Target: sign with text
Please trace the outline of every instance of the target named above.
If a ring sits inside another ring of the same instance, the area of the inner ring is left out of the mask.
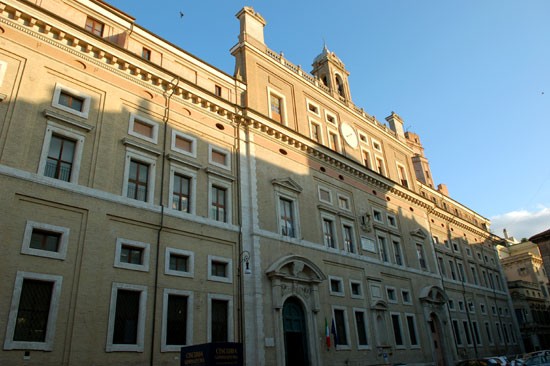
[[[181,357],[180,366],[243,366],[243,350],[242,343],[225,342],[223,343],[211,343],[182,347],[181,350]]]

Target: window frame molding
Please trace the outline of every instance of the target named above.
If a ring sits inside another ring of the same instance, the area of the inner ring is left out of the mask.
[[[330,205],[334,204],[333,203],[332,191],[326,187],[321,185],[318,185],[317,188],[318,200],[323,203]],[[322,199],[321,191],[327,192],[329,196],[329,201]]]
[[[232,216],[232,212],[233,208],[232,203],[232,187],[233,185],[231,180],[225,179],[220,176],[212,174],[208,174],[208,218],[216,222],[227,224],[232,224],[233,217]],[[225,217],[225,221],[221,221],[215,220],[215,218],[211,216],[212,200],[213,200],[212,193],[212,186],[218,186],[226,190]]]
[[[134,113],[130,113],[128,132],[129,135],[136,137],[145,141],[152,142],[150,143],[158,144],[158,139],[159,123],[151,119],[139,114]],[[152,127],[152,137],[145,136],[139,133],[134,130],[136,120],[140,122],[145,125]]]
[[[208,162],[212,165],[221,168],[225,170],[231,171],[232,162],[232,158],[230,149],[228,149],[210,144],[208,146]],[[214,152],[219,153],[225,155],[226,160],[226,164],[221,164],[212,160],[212,153]]]
[[[322,242],[325,249],[330,250],[336,251],[340,250],[336,223],[337,225],[337,217],[334,215],[324,211],[321,211],[320,214],[321,231],[322,237]],[[326,241],[325,234],[325,224],[324,226],[325,219],[330,220],[331,222],[332,239],[335,247],[330,247]]]
[[[400,312],[396,312],[390,311],[389,313],[392,329],[392,334],[395,347],[395,349],[406,349],[406,341],[402,319],[402,315]],[[398,345],[396,339],[395,335],[395,331],[393,322],[393,318],[394,314],[396,317],[397,315],[399,328],[402,340],[402,344]]]
[[[130,284],[117,282],[112,282],[111,295],[109,309],[107,339],[105,350],[107,352],[144,352],[144,341],[147,299],[147,286],[143,285]],[[138,322],[137,326],[136,343],[134,344],[113,344],[114,329],[116,317],[116,308],[119,289],[126,290],[135,291],[140,293]]]
[[[197,139],[194,137],[176,129],[172,129],[171,134],[171,150],[191,157],[196,158],[197,156]],[[176,144],[177,137],[179,137],[191,141],[191,151],[184,150],[177,147]]]
[[[196,204],[197,171],[189,169],[173,162],[170,162],[170,167],[169,194],[168,209],[172,212],[176,212],[182,214],[196,215]],[[172,206],[174,194],[174,178],[175,174],[183,175],[191,180],[190,185],[190,193],[189,212],[186,212],[174,209]]]
[[[344,281],[342,277],[329,275],[328,277],[329,293],[330,295],[340,297],[345,297],[345,294]],[[339,292],[333,291],[332,286],[332,281],[338,281],[339,285],[339,288],[342,290]]]
[[[349,326],[349,319],[347,313],[347,309],[345,306],[333,305],[331,307],[332,318],[335,319],[335,310],[339,310],[343,311],[344,321],[344,325],[346,332],[346,336],[347,344],[343,345],[339,345],[335,343],[335,348],[337,351],[340,350],[351,350],[351,342]]]
[[[354,254],[358,254],[359,250],[359,246],[357,238],[358,237],[354,221],[340,217],[340,227],[342,238],[342,250],[347,253]],[[351,230],[351,239],[353,247],[353,252],[350,248],[346,248],[345,235],[345,228],[347,225]]]
[[[354,299],[364,299],[364,294],[363,283],[361,282],[363,281],[350,279],[349,282],[350,297]],[[357,284],[359,289],[360,294],[354,294],[353,291],[353,284]]]
[[[155,183],[156,173],[157,157],[154,157],[149,154],[146,154],[130,147],[126,147],[125,160],[122,195],[124,198],[132,201],[145,202],[143,203],[153,204],[155,192]],[[149,165],[148,178],[147,184],[148,190],[147,195],[147,199],[143,201],[128,197],[128,182],[130,170],[130,166],[131,160],[135,160],[142,163]]]
[[[400,289],[401,293],[401,296],[403,305],[413,305],[411,290],[406,288],[402,288]],[[407,293],[409,298],[407,301],[405,298],[406,297],[402,295],[405,293]]]
[[[386,298],[388,303],[393,304],[398,304],[399,302],[397,290],[397,288],[393,286],[385,286]],[[394,297],[394,299],[390,299],[389,293],[391,292],[389,291],[393,291]]]
[[[68,87],[60,83],[56,83],[54,89],[52,101],[51,105],[55,108],[59,109],[66,112],[80,117],[86,119],[89,117],[89,112],[90,110],[92,97],[88,94],[70,87]],[[82,112],[63,105],[59,103],[59,99],[62,92],[64,92],[78,98],[81,98],[83,102],[82,105]]]
[[[53,351],[56,329],[57,319],[59,308],[62,288],[63,276],[39,273],[23,271],[17,271],[14,284],[10,309],[6,326],[6,335],[4,343],[4,350],[14,350],[18,349],[25,350],[32,350]],[[24,279],[45,281],[53,283],[50,306],[46,328],[45,342],[39,342],[17,341],[13,340],[15,333],[16,324]]]
[[[161,329],[161,352],[180,352],[182,346],[193,345],[193,313],[194,295],[193,291],[165,288],[163,292],[162,324]],[[186,345],[170,345],[166,344],[167,340],[168,316],[168,303],[169,295],[187,296],[187,314]]]
[[[219,256],[212,255],[208,255],[207,272],[207,280],[212,281],[226,283],[233,283],[233,262],[231,258]],[[211,274],[212,266],[212,262],[218,262],[226,264],[227,275],[226,277],[216,276]]]
[[[337,128],[339,124],[338,121],[336,114],[331,112],[327,110],[325,110],[325,119],[328,124],[333,126]],[[329,117],[333,117],[331,118],[335,121],[333,122],[332,123],[329,119]]]
[[[116,241],[115,252],[115,260],[113,265],[115,268],[119,268],[144,272],[149,272],[150,252],[150,244],[143,242],[117,237]],[[125,263],[120,261],[120,257],[123,245],[126,245],[133,247],[143,249],[142,264]]]
[[[324,139],[323,128],[320,122],[319,122],[313,118],[309,117],[309,127],[310,139],[318,143],[319,144],[324,145]],[[315,140],[312,126],[315,125],[318,127],[319,140]]]
[[[80,172],[80,165],[83,153],[83,148],[85,140],[85,136],[71,129],[69,129],[49,120],[47,122],[40,158],[38,168],[38,174],[48,179],[64,182],[78,184],[78,180]],[[52,135],[58,135],[75,141],[75,149],[73,155],[73,159],[69,181],[65,181],[61,179],[46,176],[45,171],[49,152],[51,143]]]
[[[307,112],[310,113],[319,118],[321,117],[321,109],[319,104],[315,102],[308,98],[306,98],[306,102]],[[310,109],[310,105],[311,105],[317,109],[317,112],[313,111]]]
[[[227,327],[228,337],[227,341],[231,343],[234,339],[234,329],[233,300],[233,296],[229,295],[214,293],[208,293],[207,296],[208,305],[207,322],[207,342],[212,342],[212,300],[222,300],[228,302],[227,317]]]
[[[371,342],[368,341],[371,339],[370,337],[368,325],[368,314],[367,309],[363,308],[358,308],[354,307],[352,309],[354,321],[355,334],[357,342],[357,349],[360,350],[368,350],[372,349]],[[363,318],[365,330],[367,343],[366,345],[361,345],[359,342],[359,333],[357,327],[357,323],[355,315],[358,312],[363,314]]]
[[[21,252],[22,254],[26,254],[54,259],[65,260],[67,252],[69,239],[70,230],[69,228],[28,220],[27,221],[25,227]],[[30,246],[32,235],[34,229],[37,229],[54,233],[60,234],[60,238],[58,246],[58,251],[55,252],[51,251],[32,248]]]
[[[418,327],[418,326],[415,314],[406,312],[404,315],[405,323],[407,327],[407,335],[408,343],[411,349],[421,349],[421,340],[419,336]],[[413,325],[414,329],[413,329],[416,339],[417,343],[412,345],[412,341],[410,336],[411,330],[409,327],[408,319],[412,317]]]
[[[327,133],[328,147],[332,150],[338,153],[340,153],[343,151],[342,147],[342,143],[338,129],[331,124],[327,126]],[[336,137],[336,142],[332,140],[331,136],[333,135]],[[334,146],[334,143],[338,144],[336,145],[338,146]]]
[[[270,119],[273,119],[271,108],[271,95],[273,95],[278,98],[280,99],[281,103],[282,112],[281,116],[282,122],[274,121],[280,124],[288,127],[287,105],[286,101],[286,97],[280,92],[276,90],[269,86],[267,86],[267,105],[268,115]]]
[[[190,278],[194,278],[194,252],[187,250],[170,247],[166,247],[165,252],[165,269],[164,274],[173,276]],[[187,272],[175,270],[170,269],[170,258],[171,254],[186,256],[188,257],[188,270]]]

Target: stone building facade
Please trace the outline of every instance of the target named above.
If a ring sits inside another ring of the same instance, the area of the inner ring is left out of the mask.
[[[304,71],[267,47],[264,40],[265,19],[248,6],[236,14],[241,26],[238,41],[231,51],[235,58],[235,74],[230,76],[140,27],[132,17],[99,0],[56,0],[35,2],[0,0],[0,151],[2,274],[0,309],[1,364],[84,365],[176,365],[181,346],[222,341],[244,342],[246,365],[364,365],[394,363],[451,365],[457,359],[520,352],[522,347],[488,220],[450,197],[444,185],[436,188],[418,135],[404,132],[402,119],[393,112],[382,123],[353,104],[345,64],[326,47],[314,60],[312,74]],[[327,328],[332,344],[327,347]]]

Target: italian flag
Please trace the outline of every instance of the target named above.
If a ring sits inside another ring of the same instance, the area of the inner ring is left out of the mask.
[[[326,318],[325,319],[325,329],[326,341],[327,349],[330,349],[331,340],[330,337],[330,332],[328,322]]]

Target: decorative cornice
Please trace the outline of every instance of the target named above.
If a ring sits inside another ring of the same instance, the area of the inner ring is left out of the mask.
[[[4,3],[0,3],[0,22],[71,54],[107,71],[141,86],[161,94],[171,93],[185,101],[192,103],[231,122],[235,119],[236,115],[235,111],[207,100],[203,97],[181,86],[174,85],[174,80],[180,80],[178,75],[166,73],[162,75],[158,72],[149,70],[132,61],[133,55],[120,56],[96,46],[92,35],[87,35],[91,40],[87,40],[79,34],[80,29],[76,29],[73,24],[67,24],[72,28],[70,32],[58,28],[10,6]],[[102,39],[97,42],[102,42],[112,47],[118,46]],[[3,16],[6,11],[11,17]],[[120,53],[128,52],[121,48]],[[200,88],[197,84],[192,87]],[[18,21],[23,18],[23,22]]]

